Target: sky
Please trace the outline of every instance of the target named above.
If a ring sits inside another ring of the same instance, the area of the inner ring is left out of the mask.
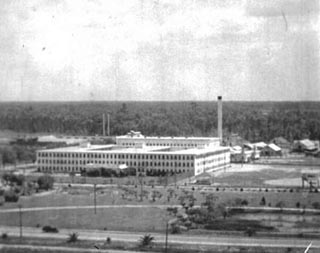
[[[222,95],[224,100],[271,101],[281,101],[320,100],[320,54],[319,45],[320,35],[320,0],[64,0],[2,0],[0,6],[0,101],[131,101],[216,100],[217,95]]]

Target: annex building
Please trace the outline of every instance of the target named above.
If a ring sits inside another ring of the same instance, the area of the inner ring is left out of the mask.
[[[67,147],[37,151],[37,164],[39,171],[55,173],[68,173],[72,172],[79,173],[94,168],[118,169],[127,168],[134,168],[138,172],[145,172],[153,170],[158,170],[166,172],[181,173],[188,173],[192,175],[197,175],[204,172],[216,170],[228,167],[230,164],[230,148],[220,146],[220,138],[192,137],[145,137],[139,132],[130,131],[127,135],[116,137],[116,145],[91,145],[88,143],[84,143],[78,146]]]

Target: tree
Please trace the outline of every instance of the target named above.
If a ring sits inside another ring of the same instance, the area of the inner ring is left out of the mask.
[[[3,148],[5,149],[1,149],[0,152],[2,156],[2,162],[3,166],[7,164],[16,164],[17,160],[17,155],[15,151],[11,148]]]
[[[285,207],[285,203],[283,201],[279,201],[276,205],[276,207],[280,208],[282,211],[283,207]]]
[[[25,177],[22,175],[16,175],[12,173],[5,173],[2,177],[3,179],[6,183],[15,184],[19,186],[22,186],[25,181]]]
[[[79,234],[75,232],[74,232],[70,234],[69,234],[67,242],[69,243],[73,243],[78,241],[79,240],[78,236],[79,238]]]
[[[39,185],[39,189],[48,190],[53,188],[54,180],[54,178],[52,176],[48,175],[43,175],[45,176],[40,176],[37,181],[38,185]]]
[[[142,247],[146,247],[151,246],[152,242],[154,241],[154,237],[153,237],[149,234],[148,234],[144,235],[144,236],[140,238],[140,246]]]
[[[260,205],[263,206],[267,205],[266,204],[266,201],[265,197],[262,197],[261,202],[260,200]]]

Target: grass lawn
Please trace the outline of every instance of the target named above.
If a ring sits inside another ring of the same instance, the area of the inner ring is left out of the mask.
[[[188,192],[193,194],[196,199],[195,205],[199,205],[204,202],[206,194],[212,194],[216,196],[220,202],[229,202],[237,198],[244,199],[248,201],[249,206],[259,206],[263,196],[266,201],[266,206],[270,205],[273,207],[280,201],[284,201],[284,207],[295,207],[298,201],[301,207],[312,208],[312,203],[320,201],[320,193],[303,192],[296,189],[291,190],[287,189],[285,191],[274,188],[260,188],[260,190],[246,191],[239,187],[225,188],[220,186],[212,188],[211,191],[201,192],[201,187],[196,186],[194,191],[188,189]],[[180,204],[178,197],[184,195],[184,190],[172,188],[175,193],[168,203],[168,188],[159,188],[144,187],[144,197],[142,203],[140,200],[140,189],[131,187],[122,187],[120,188],[106,188],[97,190],[97,205],[119,205],[123,204],[138,205],[169,205]],[[31,207],[64,206],[73,206],[94,205],[93,189],[84,189],[73,187],[67,188],[62,192],[50,192],[36,195],[19,197],[19,203],[6,203],[1,208],[5,209],[10,208],[16,208],[20,203],[24,208]],[[152,192],[156,192],[161,195],[153,200]]]
[[[264,187],[266,186],[271,187],[265,182],[268,180],[291,179],[296,178],[301,178],[302,171],[307,170],[312,170],[319,174],[320,170],[316,167],[305,166],[289,165],[274,165],[266,164],[268,165],[254,164],[244,164],[243,166],[240,164],[232,164],[232,167],[225,172],[218,171],[214,177],[214,183],[230,186],[253,187]],[[301,186],[302,182],[297,186]]]
[[[31,227],[49,225],[59,228],[100,229],[135,231],[165,231],[165,226],[166,210],[152,207],[134,208],[116,207],[118,208],[104,209],[97,209],[97,214],[95,214],[93,209],[56,210],[47,210],[32,212],[23,212],[23,225]],[[18,226],[19,224],[19,213],[15,212],[16,213],[0,213],[1,225]]]

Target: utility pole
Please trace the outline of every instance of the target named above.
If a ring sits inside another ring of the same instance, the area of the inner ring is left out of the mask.
[[[23,237],[22,230],[22,209],[21,211],[22,206],[23,205],[19,204],[19,220],[20,234],[20,240],[22,240],[22,235]]]
[[[176,171],[174,171],[174,180],[175,188],[177,188],[177,180]]]
[[[94,212],[96,215],[96,184],[94,184]]]
[[[140,189],[141,191],[140,196],[140,200],[142,203],[143,199],[143,175],[141,171],[139,175],[140,181],[139,179],[140,183]]]
[[[168,223],[170,222],[166,222],[166,229],[165,244],[165,253],[167,253],[168,243]]]

